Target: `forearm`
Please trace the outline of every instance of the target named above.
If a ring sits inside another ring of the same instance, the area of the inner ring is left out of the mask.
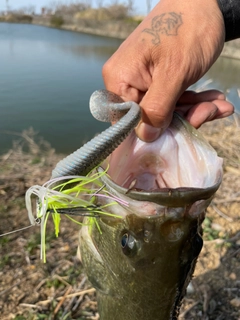
[[[225,37],[225,41],[229,41],[240,37],[240,0],[217,0],[219,6],[224,18],[225,28],[226,33]]]

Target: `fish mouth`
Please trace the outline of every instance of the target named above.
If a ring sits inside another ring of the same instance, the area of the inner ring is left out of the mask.
[[[220,185],[222,178],[222,160],[198,131],[180,117],[175,114],[172,122],[166,131],[154,142],[148,143],[141,141],[133,131],[127,138],[109,157],[102,166],[105,168],[109,167],[108,172],[108,176],[104,176],[104,183],[110,188],[133,199],[144,201],[150,201],[165,205],[180,206],[184,204],[191,203],[201,199],[208,199],[214,194]]]

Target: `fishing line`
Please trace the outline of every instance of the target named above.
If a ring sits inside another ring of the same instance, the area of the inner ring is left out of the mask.
[[[32,225],[36,225],[36,218],[40,218],[40,225],[41,243],[40,256],[43,261],[46,262],[46,244],[47,222],[49,217],[52,217],[55,231],[55,236],[58,237],[60,230],[61,215],[63,215],[80,226],[81,227],[87,225],[91,228],[95,224],[101,234],[101,232],[98,221],[99,218],[106,216],[119,219],[123,218],[122,216],[109,212],[108,207],[118,204],[125,206],[129,206],[128,202],[112,194],[106,189],[106,185],[101,181],[101,177],[107,174],[108,166],[106,169],[100,172],[96,172],[95,169],[86,176],[79,176],[75,175],[53,178],[41,185],[35,185],[29,188],[25,195],[25,201],[29,219]],[[87,220],[82,219],[81,221],[75,220],[74,216],[87,217]],[[105,198],[105,204],[101,204],[100,198]]]
[[[22,231],[23,231],[32,227],[36,225],[40,225],[41,224],[41,220],[40,218],[36,218],[35,221],[35,225],[32,225],[32,224],[28,226],[15,230],[2,234],[0,234],[0,237],[8,236],[8,235]]]
[[[58,208],[57,212],[58,214],[69,215],[84,217],[89,217],[100,218],[100,214],[96,214],[94,211],[95,209],[100,210],[100,209],[99,205],[94,205],[86,207],[82,207],[66,208]],[[41,218],[36,218],[34,221],[35,223],[25,227],[15,230],[2,234],[0,234],[0,237],[2,237],[10,235],[18,232],[23,231],[30,228],[41,224]],[[56,212],[52,209],[50,209],[46,212],[53,213],[55,213]],[[92,213],[86,213],[90,211]]]

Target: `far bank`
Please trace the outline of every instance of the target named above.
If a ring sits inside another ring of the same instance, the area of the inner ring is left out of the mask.
[[[39,25],[71,31],[102,36],[120,39],[124,40],[128,37],[141,22],[144,17],[130,17],[120,20],[102,19],[97,16],[86,17],[79,15],[75,15],[74,17],[70,15],[59,16],[57,15],[24,15],[8,14],[10,15],[0,17],[0,22],[19,23],[25,23]],[[225,43],[221,56],[234,59],[240,59],[240,39],[236,39],[236,40]]]

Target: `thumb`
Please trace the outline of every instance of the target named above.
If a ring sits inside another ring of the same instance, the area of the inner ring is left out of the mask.
[[[144,141],[149,142],[156,140],[169,125],[172,119],[173,113],[177,102],[179,98],[184,90],[181,84],[175,84],[164,77],[160,77],[163,78],[159,81],[154,80],[143,98],[140,104],[142,111],[142,118],[139,124],[136,129],[136,133],[139,138]]]

